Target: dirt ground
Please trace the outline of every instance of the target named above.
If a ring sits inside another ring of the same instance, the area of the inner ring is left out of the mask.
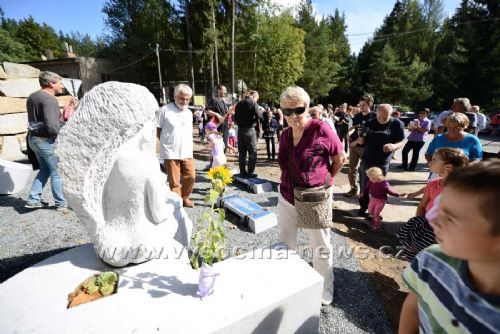
[[[350,211],[336,209],[334,204],[335,232],[345,237],[353,250],[352,256],[356,257],[361,268],[368,273],[375,291],[380,299],[386,313],[393,328],[397,329],[402,304],[408,290],[401,276],[408,263],[395,258],[398,242],[393,235],[384,231],[374,234],[364,220],[356,216]],[[267,155],[264,140],[259,138],[258,153],[258,160],[255,172],[260,176],[272,181],[279,183],[280,171],[277,160],[267,160]],[[194,153],[196,159],[208,161],[209,155],[208,149],[199,140],[197,129],[194,129],[194,135],[195,144]],[[346,165],[335,180],[336,186],[348,185]],[[228,154],[228,167],[238,169],[237,156]],[[278,147],[276,142],[276,152]]]

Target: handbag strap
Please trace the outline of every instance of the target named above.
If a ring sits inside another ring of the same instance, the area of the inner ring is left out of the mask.
[[[296,168],[293,157],[293,132],[291,127],[289,128],[288,139],[288,169],[292,183],[293,187],[297,187],[299,184]],[[331,173],[330,169],[333,167],[331,165],[328,169],[327,178],[326,176],[325,184],[328,188],[330,185],[331,177]]]
[[[293,157],[293,132],[291,127],[289,128],[288,139],[288,168],[292,183],[292,184],[295,188],[299,184],[295,165]]]

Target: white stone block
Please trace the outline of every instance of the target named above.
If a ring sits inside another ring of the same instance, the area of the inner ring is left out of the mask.
[[[30,94],[40,89],[39,80],[34,78],[30,79],[18,79],[0,80],[0,92],[4,94],[5,96],[10,97],[18,97],[22,98],[29,97]]]
[[[15,162],[0,159],[0,194],[14,194],[19,192],[23,190],[26,186],[28,182],[33,171],[31,165],[27,165]]]
[[[237,181],[247,186],[247,188],[251,190],[255,193],[258,194],[267,192],[272,191],[272,185],[270,182],[260,178],[245,178],[238,176],[240,175],[235,175],[234,178]]]
[[[80,283],[95,272],[109,269],[93,254],[92,245],[88,244],[54,256],[18,274],[0,285],[0,333],[144,333],[174,333],[193,334],[216,333],[220,334],[271,333],[318,333],[323,279],[317,272],[295,254],[284,250],[259,250],[217,263],[214,267],[219,273],[213,294],[202,300],[196,296],[198,273],[190,267],[184,255],[177,260],[167,259],[157,259],[142,264],[115,270],[121,275],[117,294],[67,310],[67,295]]]
[[[250,200],[236,194],[232,194],[223,197],[217,201],[218,207],[222,206],[226,209],[229,210],[239,216],[242,221],[247,224],[252,231],[257,234],[262,232],[270,228],[277,226],[277,215],[265,209]]]
[[[37,81],[40,73],[40,70],[31,66],[24,64],[20,64],[7,62],[3,62],[3,67],[9,79],[32,78],[37,78]]]
[[[0,135],[11,135],[23,133],[27,132],[28,120],[27,113],[16,113],[12,114],[0,115]]]

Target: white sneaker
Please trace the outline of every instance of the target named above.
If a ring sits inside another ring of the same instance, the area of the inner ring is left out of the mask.
[[[331,287],[325,288],[323,289],[323,293],[321,303],[323,306],[330,305],[333,301],[334,288],[333,285]]]

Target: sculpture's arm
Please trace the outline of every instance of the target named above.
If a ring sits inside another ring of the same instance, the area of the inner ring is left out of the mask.
[[[164,174],[158,171],[157,173],[151,173],[154,174],[147,178],[146,183],[146,201],[145,205],[148,205],[151,212],[153,218],[153,222],[157,224],[166,222],[167,220],[175,218],[173,217],[174,210],[174,205],[167,203],[167,199],[166,195],[169,190],[166,181]]]

